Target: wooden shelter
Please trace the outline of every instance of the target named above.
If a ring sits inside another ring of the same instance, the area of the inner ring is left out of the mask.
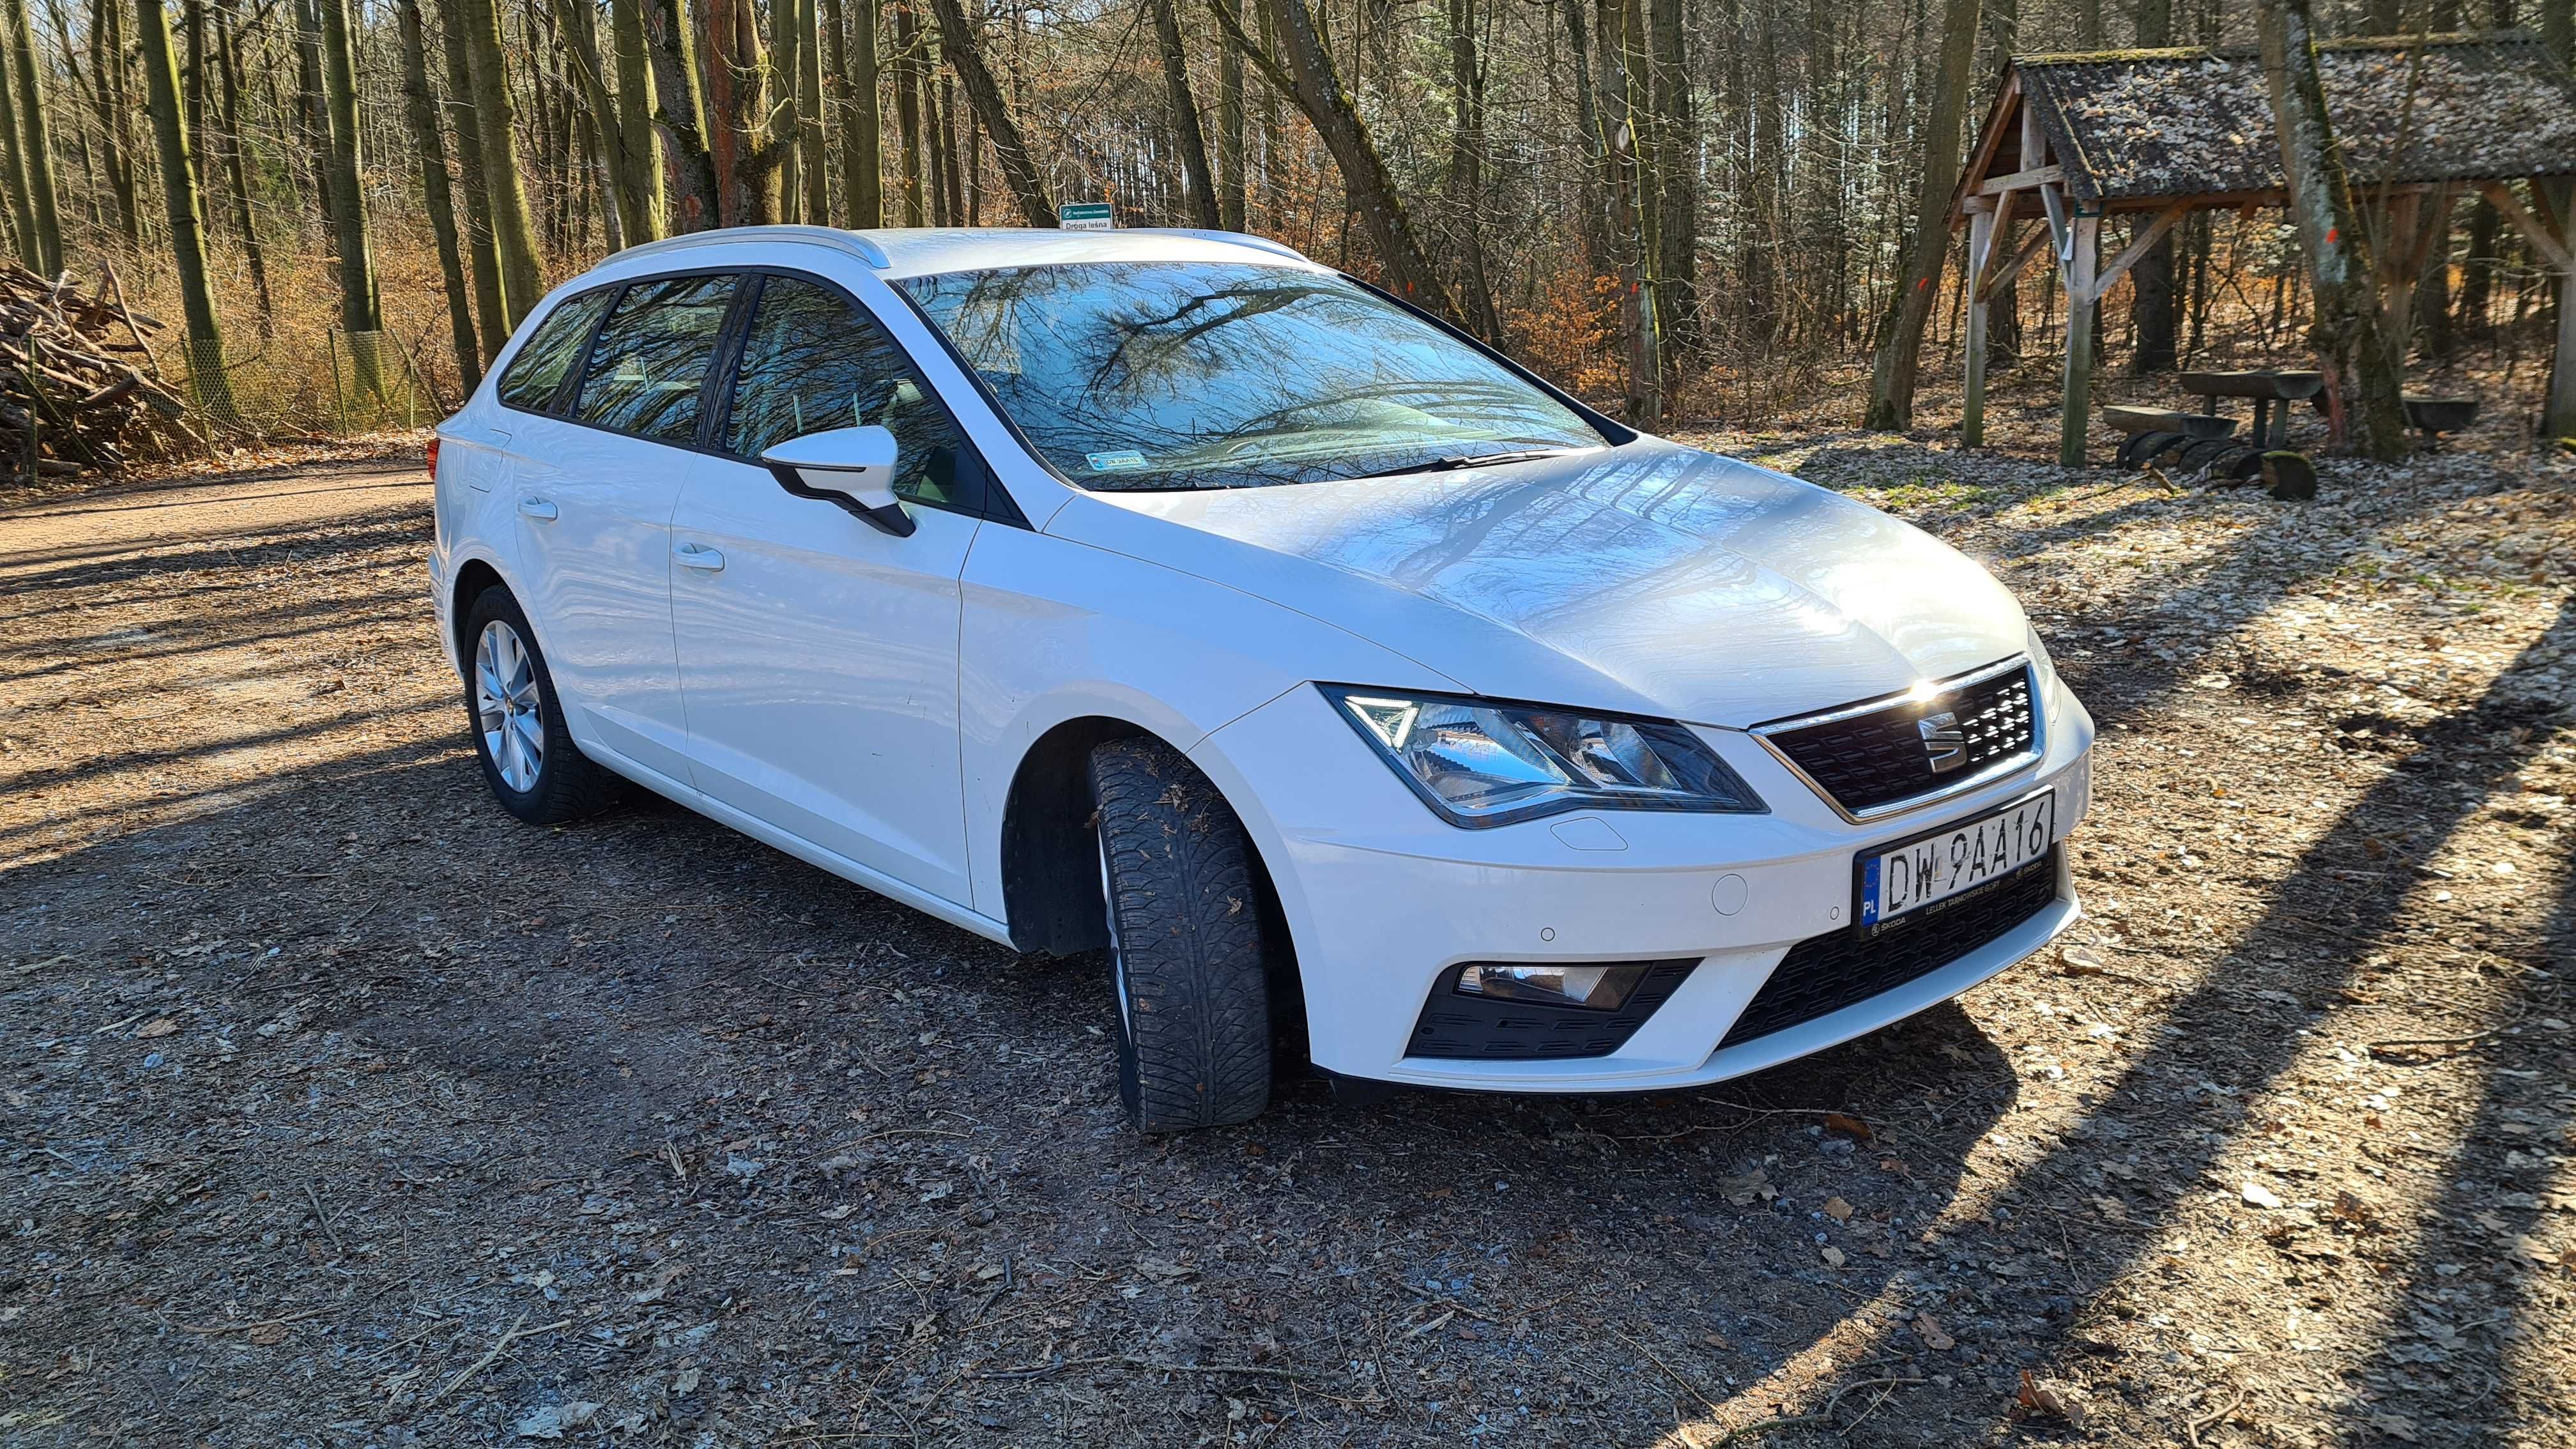
[[[1969,227],[1965,442],[1981,443],[1988,299],[2047,248],[2068,294],[2061,462],[2082,464],[2090,405],[2093,306],[2175,223],[2193,211],[2283,206],[2286,184],[2264,72],[2255,51],[2181,48],[2017,57],[2006,71],[1952,202],[1951,225]],[[2576,220],[2562,214],[2543,178],[2576,176],[2576,80],[2527,32],[2332,41],[2318,47],[2330,118],[2371,244],[2383,314],[2403,338],[2415,282],[2460,190],[2481,192],[2523,233],[2559,282],[2557,357],[2544,426],[2552,435],[2576,435]],[[2125,245],[2105,263],[2099,255],[2104,221],[2124,214],[2132,219]]]

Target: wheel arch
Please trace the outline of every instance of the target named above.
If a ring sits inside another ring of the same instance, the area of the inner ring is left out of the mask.
[[[448,610],[450,642],[461,673],[470,666],[472,643],[465,634],[469,621],[467,617],[474,601],[487,589],[496,585],[509,590],[510,584],[491,561],[478,555],[461,560],[456,568],[451,583]]]
[[[1088,767],[1089,755],[1103,743],[1129,738],[1155,739],[1198,767],[1198,762],[1165,734],[1129,719],[1090,713],[1061,721],[1039,735],[1021,757],[1005,797],[1000,839],[1001,881],[1011,945],[1019,951],[1067,955],[1106,947],[1105,903],[1099,889]],[[1256,830],[1247,822],[1243,830],[1257,885],[1265,899],[1265,913],[1285,941],[1285,921]],[[1242,822],[1246,812],[1212,776],[1208,782]]]

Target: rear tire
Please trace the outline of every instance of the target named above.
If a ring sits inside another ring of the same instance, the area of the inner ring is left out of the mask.
[[[1119,1086],[1131,1123],[1142,1132],[1159,1133],[1244,1123],[1265,1110],[1271,1085],[1272,1021],[1261,902],[1244,828],[1210,781],[1177,752],[1157,740],[1127,739],[1100,745],[1089,757],[1119,1022]]]
[[[585,757],[572,739],[549,671],[524,613],[507,588],[496,583],[479,594],[468,608],[460,637],[469,724],[486,783],[506,810],[529,824],[555,824],[594,814],[618,802],[626,790],[625,780]]]

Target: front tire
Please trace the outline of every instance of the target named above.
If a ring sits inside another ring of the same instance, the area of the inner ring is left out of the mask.
[[[1133,1126],[1147,1134],[1241,1124],[1265,1110],[1271,1083],[1272,1021],[1260,897],[1244,828],[1212,784],[1180,754],[1158,741],[1131,739],[1102,744],[1089,757],[1118,1012],[1121,1096]]]
[[[526,617],[506,587],[495,584],[478,595],[468,609],[461,637],[465,664],[465,704],[485,780],[497,799],[513,815],[532,824],[555,824],[592,814],[615,803],[623,793],[624,781],[583,755],[569,733],[551,676]]]

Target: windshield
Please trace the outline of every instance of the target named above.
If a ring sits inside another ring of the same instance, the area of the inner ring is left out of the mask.
[[[1602,446],[1607,440],[1580,415],[1486,356],[1382,297],[1331,274],[1297,268],[1236,264],[1121,262],[1012,268],[917,277],[900,283],[982,378],[1009,417],[1063,477],[1094,490],[1172,490],[1275,485],[1474,465],[1475,461]]]

